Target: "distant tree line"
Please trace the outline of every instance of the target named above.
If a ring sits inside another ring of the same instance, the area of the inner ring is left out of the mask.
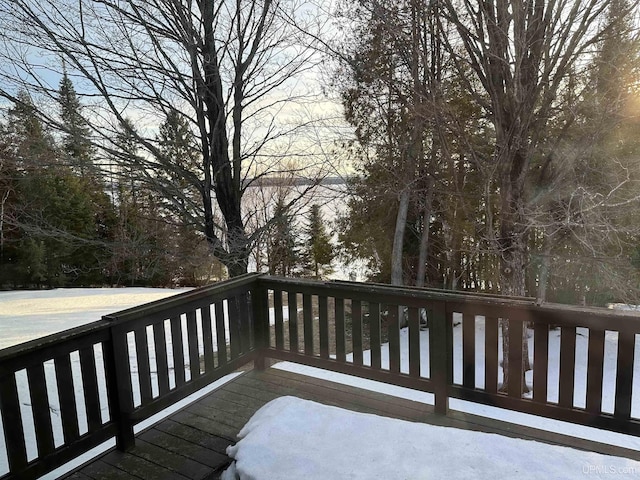
[[[20,91],[16,102],[7,112],[0,126],[0,288],[24,288],[115,285],[128,286],[195,286],[228,276],[226,269],[213,255],[196,219],[188,214],[198,202],[198,192],[190,183],[169,174],[140,168],[144,163],[134,122],[127,120],[125,127],[114,136],[106,147],[98,148],[73,84],[65,72],[59,86],[56,115],[42,118],[27,91]],[[289,178],[275,188],[263,185],[251,187],[276,191],[276,198],[256,207],[254,214],[262,212],[266,221],[256,229],[261,231],[255,269],[279,275],[322,277],[330,273],[334,252],[319,205],[311,205],[308,214],[297,218],[291,212],[294,182]],[[158,127],[155,140],[161,155],[171,159],[176,168],[198,171],[200,158],[187,119],[172,110]],[[165,189],[157,187],[164,182],[172,182],[172,188],[182,190],[178,198],[167,198]]]
[[[132,166],[140,152],[132,129],[120,131],[106,154],[99,154],[73,85],[65,71],[59,86],[56,115],[43,120],[26,90],[20,91],[13,107],[9,108],[0,126],[0,288],[120,285],[127,286],[138,285],[157,286],[198,285],[223,276],[222,265],[211,258],[204,238],[189,220],[170,208],[170,203],[135,170],[122,168],[127,156]],[[185,120],[171,112],[159,127],[158,142],[162,149],[178,163],[195,163]]]

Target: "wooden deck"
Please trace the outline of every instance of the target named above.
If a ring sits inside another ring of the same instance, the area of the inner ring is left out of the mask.
[[[272,368],[265,371],[249,371],[136,436],[135,448],[125,453],[113,450],[66,477],[73,480],[103,479],[217,479],[230,461],[225,452],[226,447],[234,442],[239,431],[256,410],[272,399],[286,395],[290,395],[356,411],[413,421],[495,433],[507,436],[535,440],[640,460],[640,452],[537,430],[521,426],[452,411],[445,417],[434,413],[431,406]]]

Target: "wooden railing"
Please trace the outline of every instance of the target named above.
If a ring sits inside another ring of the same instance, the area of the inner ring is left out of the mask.
[[[125,450],[134,444],[134,425],[249,362],[263,369],[267,358],[291,361],[433,393],[436,411],[445,415],[451,397],[640,436],[640,393],[633,390],[634,380],[640,387],[640,373],[635,356],[640,317],[629,313],[551,305],[536,305],[532,299],[477,295],[346,282],[322,282],[288,279],[252,274],[105,317],[101,321],[0,351],[0,411],[9,467],[5,478],[34,478],[57,467],[110,438],[116,437],[118,447]],[[509,325],[509,382],[501,386],[500,331],[503,321]],[[533,371],[527,375],[533,392],[523,393],[523,337],[531,336]],[[615,364],[615,378],[607,378],[605,363]],[[605,405],[602,389],[613,392],[612,405]],[[558,385],[548,385],[552,369],[558,370]],[[550,359],[558,341],[559,363],[552,366]],[[585,344],[586,350],[577,351],[576,346]],[[574,387],[585,383],[584,392]],[[575,368],[583,359],[584,368]]]
[[[9,469],[6,478],[37,478],[107,440],[116,436],[118,448],[127,449],[134,443],[134,425],[254,359],[256,351],[252,301],[257,275],[249,275],[110,315],[97,322],[0,351],[0,412]],[[51,405],[59,405],[59,411]]]
[[[264,355],[434,393],[436,411],[446,414],[450,397],[634,435],[640,435],[640,391],[633,391],[634,380],[640,386],[639,359],[634,356],[640,329],[640,317],[636,314],[599,308],[583,308],[549,304],[537,305],[533,299],[457,293],[344,282],[325,283],[264,277],[260,281],[275,314],[275,333]],[[603,403],[605,340],[607,334],[615,350],[607,352],[607,361],[614,364],[615,377],[610,379],[614,406],[609,413]],[[510,367],[508,385],[501,385],[501,364],[500,319],[508,323],[510,340],[507,355]],[[585,367],[584,392],[576,391],[576,343],[579,336],[588,338],[584,361]],[[523,332],[525,328],[531,338],[532,372],[528,374],[533,387],[531,392],[523,392]],[[283,299],[287,300],[289,317],[301,316],[304,333],[297,332],[299,326],[289,321],[287,329],[280,313]],[[548,392],[550,368],[558,369],[558,398],[552,398]],[[559,336],[559,365],[550,365],[550,338]],[[334,350],[328,349],[329,305],[332,304],[335,328]],[[369,332],[370,361],[363,362],[362,330],[366,327]],[[400,320],[408,324],[403,338],[407,348],[400,348]],[[318,350],[314,349],[316,336],[311,318],[317,313]],[[454,379],[454,356],[461,367],[460,378]],[[352,339],[351,355],[346,355],[345,342],[349,335]],[[421,332],[420,321],[426,317],[429,329]],[[461,338],[454,342],[454,330],[461,333]],[[400,359],[401,351],[409,352],[407,358]],[[480,370],[485,378],[475,378]],[[632,403],[638,409],[632,414]],[[345,329],[346,319],[351,326]]]

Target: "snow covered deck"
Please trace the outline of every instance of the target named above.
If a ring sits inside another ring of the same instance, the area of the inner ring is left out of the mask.
[[[157,424],[137,435],[135,447],[128,452],[112,451],[67,477],[76,480],[99,479],[216,479],[230,461],[224,452],[227,446],[234,443],[239,430],[260,407],[278,397],[289,395],[355,411],[417,422],[499,434],[510,437],[541,441],[546,443],[571,446],[579,449],[640,460],[640,452],[591,441],[583,440],[477,416],[451,411],[448,416],[436,415],[432,406],[404,399],[269,367],[264,371],[255,370],[247,372]]]

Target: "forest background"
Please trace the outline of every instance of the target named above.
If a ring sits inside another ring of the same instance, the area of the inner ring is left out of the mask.
[[[369,280],[449,289],[536,296],[538,300],[601,305],[611,301],[640,302],[640,121],[638,4],[629,0],[525,1],[418,0],[321,3],[298,0],[240,0],[233,2],[166,0],[80,1],[72,5],[54,0],[0,2],[2,125],[0,129],[0,287],[21,288],[92,285],[198,285],[251,270],[323,278],[337,262],[365,261]],[[347,177],[347,208],[329,221],[311,194],[329,176]]]

